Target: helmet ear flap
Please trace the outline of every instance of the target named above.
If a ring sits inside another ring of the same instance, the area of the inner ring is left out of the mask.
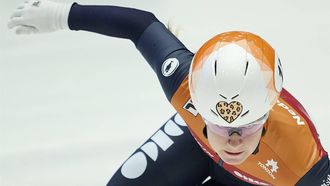
[[[276,53],[275,55],[275,60],[274,64],[275,62],[274,69],[274,79],[275,87],[277,92],[281,92],[283,85],[283,74],[282,65],[280,59]]]

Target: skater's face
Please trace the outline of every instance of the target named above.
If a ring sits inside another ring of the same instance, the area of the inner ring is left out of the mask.
[[[225,163],[232,165],[238,165],[242,163],[254,152],[257,147],[261,137],[262,133],[262,127],[257,131],[249,136],[243,137],[236,133],[234,133],[228,137],[224,137],[215,133],[207,126],[207,134],[208,140],[210,144],[213,149],[220,157]]]

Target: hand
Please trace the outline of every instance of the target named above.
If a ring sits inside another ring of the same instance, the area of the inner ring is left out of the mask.
[[[18,6],[11,16],[8,25],[9,29],[16,28],[16,33],[20,34],[43,33],[52,32],[62,29],[68,28],[68,18],[69,14],[72,4],[66,4],[58,3],[47,0],[26,0],[25,2]]]

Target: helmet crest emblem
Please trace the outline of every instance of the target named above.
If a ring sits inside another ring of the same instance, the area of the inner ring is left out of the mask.
[[[239,117],[243,110],[243,107],[241,103],[236,101],[234,101],[230,103],[228,103],[224,101],[221,101],[216,104],[216,109],[218,113],[223,119],[229,123],[231,123],[237,119]]]

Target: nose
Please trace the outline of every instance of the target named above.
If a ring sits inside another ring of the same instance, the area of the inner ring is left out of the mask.
[[[232,148],[237,148],[243,144],[242,142],[243,142],[242,138],[239,134],[235,133],[233,134],[232,135],[228,137],[228,145]]]

